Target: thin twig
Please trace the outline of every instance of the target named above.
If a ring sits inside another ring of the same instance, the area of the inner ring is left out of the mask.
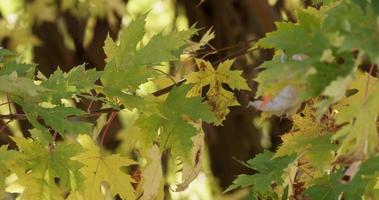
[[[152,68],[152,69],[161,73],[165,75],[172,81],[174,85],[178,85],[177,84],[173,77],[169,74],[161,70],[156,68]]]
[[[95,99],[92,99],[90,103],[89,104],[88,109],[87,107],[87,112],[90,113],[90,109],[91,109],[93,104],[95,101]],[[94,98],[95,96],[95,98],[99,95],[97,94],[95,94]]]
[[[234,48],[248,46],[250,45],[246,43],[238,43],[234,45],[231,45],[217,49],[212,49],[211,47],[211,51],[207,50],[200,50],[196,52],[198,55],[201,54],[206,54],[214,52],[218,53],[221,52],[229,50]],[[253,39],[251,40],[246,41],[248,42],[253,42],[259,40],[257,39]]]
[[[9,113],[12,114],[12,108],[11,107],[12,101],[10,96],[9,93],[6,93],[6,97],[8,102],[8,105]]]
[[[251,49],[251,51],[249,47],[247,48],[243,48],[223,58],[217,60],[212,64],[215,65],[216,65],[222,62],[222,61],[226,61],[225,60],[233,58],[233,59],[238,57],[242,55],[245,55],[247,52],[256,50],[259,48]]]
[[[1,128],[0,129],[0,134],[4,131],[8,124],[14,120],[12,119],[3,124]]]
[[[84,118],[95,116],[105,113],[108,113],[117,112],[125,107],[121,105],[119,110],[111,108],[108,108],[96,110],[91,111],[86,114],[79,116],[71,116],[67,117],[67,119],[71,119]],[[242,48],[236,52],[229,55],[224,58],[217,60],[213,63],[211,64],[215,65],[227,59],[234,58],[238,57],[247,53],[248,52],[258,50],[259,48],[252,49],[246,48]],[[157,97],[165,94],[171,91],[174,86],[178,86],[186,82],[186,79],[182,79],[178,81],[172,81],[175,83],[157,91],[151,94]],[[26,114],[9,114],[7,115],[0,115],[0,120],[3,119],[28,120]],[[372,71],[373,66],[370,70]],[[41,119],[40,117],[37,119]]]
[[[105,137],[107,134],[111,124],[112,124],[112,122],[114,119],[117,113],[118,112],[112,112],[110,115],[109,120],[107,122],[107,126],[105,128],[101,138],[100,143],[101,149],[103,149],[103,146]]]

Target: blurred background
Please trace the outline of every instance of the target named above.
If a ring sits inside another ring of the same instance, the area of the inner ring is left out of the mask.
[[[18,53],[21,61],[37,63],[40,71],[47,77],[59,67],[64,71],[68,71],[73,67],[86,62],[86,68],[96,68],[101,71],[105,64],[105,55],[102,48],[105,39],[108,34],[115,39],[122,26],[127,26],[130,21],[137,16],[148,12],[147,27],[147,37],[160,32],[169,33],[176,30],[188,29],[191,25],[199,29],[199,33],[191,39],[199,42],[207,32],[211,39],[206,48],[198,52],[196,57],[200,57],[215,63],[221,60],[236,58],[235,69],[243,70],[244,74],[253,92],[241,92],[237,94],[241,107],[233,107],[223,126],[215,127],[207,124],[203,125],[206,143],[206,154],[203,169],[201,173],[185,192],[177,193],[172,192],[171,199],[242,199],[246,192],[242,191],[223,196],[222,191],[231,184],[238,174],[245,173],[253,173],[238,162],[247,160],[265,149],[275,149],[280,142],[279,135],[289,129],[291,125],[286,119],[273,118],[268,121],[262,121],[257,117],[258,113],[251,109],[246,108],[247,103],[254,99],[254,91],[257,85],[252,80],[257,72],[256,68],[265,60],[270,59],[273,53],[268,50],[250,50],[256,40],[262,37],[268,32],[275,30],[275,21],[296,21],[295,8],[308,6],[311,1],[297,0],[128,0],[0,0],[0,43],[2,47],[10,49]],[[106,147],[111,150],[126,154],[130,153],[120,139],[120,133],[130,134],[127,128],[132,116],[120,114],[112,125],[106,143]],[[12,144],[9,135],[29,135],[28,130],[31,125],[24,121],[19,123],[13,122],[7,126],[0,138],[0,144]],[[182,61],[180,70],[176,70],[169,62],[163,69],[179,80],[187,72],[192,70],[193,65]],[[86,108],[87,101],[78,107]],[[23,112],[16,106],[17,112]],[[5,123],[0,120],[0,127]],[[4,114],[8,110],[0,110]]]

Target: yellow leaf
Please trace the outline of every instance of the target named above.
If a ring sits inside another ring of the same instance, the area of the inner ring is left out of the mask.
[[[202,162],[204,159],[204,132],[200,130],[200,133],[193,137],[192,138],[193,143],[194,145],[191,154],[192,163],[183,163],[183,168],[181,173],[182,175],[181,182],[177,185],[176,192],[180,192],[186,190],[190,184],[191,183],[196,179],[199,174],[201,170]]]
[[[196,63],[198,67],[199,71],[197,72],[193,72],[186,77],[188,83],[195,83],[192,89],[189,93],[189,95],[194,96],[200,95],[203,87],[209,85],[209,89],[207,93],[207,103],[215,114],[218,119],[213,123],[216,125],[220,125],[230,111],[228,107],[240,105],[237,101],[235,97],[233,92],[227,90],[221,85],[225,84],[229,86],[232,90],[250,90],[245,80],[242,76],[242,70],[231,70],[231,67],[234,61],[235,60],[228,60],[218,65],[217,70],[215,70],[210,62],[200,59],[196,59]]]
[[[339,103],[333,107],[338,110],[339,110],[351,104],[354,104],[358,102],[364,102],[367,96],[371,95],[369,94],[374,94],[379,92],[379,79],[372,76],[371,75],[370,79],[368,83],[368,73],[364,73],[360,71],[356,71],[353,78],[348,88],[351,91],[356,91],[356,93],[345,98],[338,102]],[[367,93],[366,95],[366,91],[367,89]]]
[[[126,166],[136,164],[136,162],[127,158],[121,156],[117,154],[108,155],[104,155],[101,151],[98,146],[95,145],[90,136],[86,135],[80,135],[78,138],[78,142],[83,146],[86,151],[79,155],[73,158],[79,161],[85,165],[80,171],[84,174],[85,178],[85,184],[84,199],[91,200],[104,199],[103,195],[101,191],[102,187],[109,185],[110,191],[114,197],[118,193],[122,199],[135,199],[135,193],[133,188],[130,182],[134,182],[132,178],[127,174],[123,172],[120,168]]]
[[[334,158],[333,153],[332,153],[335,147],[330,140],[331,135],[326,130],[325,123],[320,123],[315,119],[314,112],[310,106],[306,106],[301,114],[294,115],[293,120],[293,127],[291,132],[285,134],[281,137],[283,144],[279,148],[275,154],[273,158],[281,157],[295,153],[301,158],[304,163],[310,163],[312,167],[320,170],[323,169],[331,163]]]
[[[160,192],[161,191],[163,191],[164,182],[162,169],[161,160],[161,154],[158,146],[155,145],[147,151],[147,154],[150,159],[150,162],[144,170],[143,173],[144,180],[145,180],[142,187],[143,189],[143,194],[142,199],[145,200],[154,200]]]
[[[215,33],[211,28],[206,31],[206,32],[202,37],[199,42],[196,42],[190,41],[188,46],[185,50],[186,52],[195,54],[196,52],[197,51],[202,49],[207,46],[205,45],[211,46],[207,43],[209,43],[209,41],[215,38]],[[213,49],[215,50],[211,51],[207,54],[205,55],[209,55],[212,54],[217,53],[217,50]]]

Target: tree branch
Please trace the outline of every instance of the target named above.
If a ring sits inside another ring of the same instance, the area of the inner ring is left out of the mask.
[[[83,115],[79,116],[70,116],[66,118],[74,120],[72,119],[82,118],[86,118],[99,115],[105,113],[109,113],[116,112],[125,108],[123,105],[121,105],[119,110],[118,109],[110,108],[99,109],[90,111],[87,113]],[[27,118],[26,114],[9,114],[5,115],[0,115],[0,120],[8,119],[11,120],[27,120]],[[165,94],[169,92],[175,85],[173,84],[159,90],[153,93],[152,94],[157,97]],[[186,80],[184,79],[180,79],[176,84],[177,85],[179,85],[183,84]],[[38,119],[43,119],[39,117],[38,117]]]

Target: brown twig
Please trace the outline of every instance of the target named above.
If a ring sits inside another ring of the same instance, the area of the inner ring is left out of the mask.
[[[119,110],[112,108],[108,108],[89,111],[88,109],[88,113],[80,116],[70,116],[66,118],[68,119],[86,118],[99,115],[104,113],[108,113],[117,112],[125,107],[121,105]],[[213,63],[215,65],[227,59],[234,58],[238,57],[245,54],[250,51],[258,50],[260,48],[251,49],[247,48],[243,48],[229,55],[224,58],[217,60]],[[180,80],[173,83],[173,84],[159,90],[151,94],[157,97],[165,94],[171,91],[173,87],[178,86],[186,82],[186,79],[182,79]],[[6,115],[0,115],[0,120],[3,119],[23,120],[27,120],[27,118],[26,114],[10,114]]]
[[[96,100],[92,99],[88,106],[87,111],[89,114],[90,112],[90,111],[92,107],[92,106],[95,101]],[[98,95],[99,94],[95,94],[94,98],[95,96],[95,99]]]
[[[169,74],[161,70],[156,68],[152,68],[152,69],[161,73],[168,77],[172,82],[174,85],[178,85],[177,84],[173,77]]]
[[[1,126],[0,130],[0,134],[4,131],[8,124],[14,120],[12,119],[3,124],[3,126]]]
[[[9,93],[6,93],[6,96],[8,104],[9,113],[12,114],[12,106],[11,108],[12,101],[10,96]]]
[[[107,122],[107,126],[105,128],[100,141],[100,145],[102,148],[103,150],[103,146],[105,137],[107,134],[111,124],[112,124],[112,122],[114,119],[117,113],[118,112],[112,112],[110,115],[109,120]]]

